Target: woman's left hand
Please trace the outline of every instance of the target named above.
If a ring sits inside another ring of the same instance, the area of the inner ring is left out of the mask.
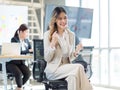
[[[74,54],[75,57],[77,57],[80,51],[81,49],[82,51],[83,47],[81,43],[79,43],[76,47]]]
[[[83,47],[81,43],[80,43],[76,46],[76,50],[74,51],[79,52],[80,52],[81,49],[82,51]]]
[[[75,58],[76,57],[77,57],[79,53],[79,52],[76,51],[73,53]]]

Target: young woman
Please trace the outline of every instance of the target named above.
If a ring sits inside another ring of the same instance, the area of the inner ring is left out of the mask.
[[[31,73],[28,67],[26,66],[24,62],[26,61],[23,60],[13,60],[9,62],[6,64],[7,71],[14,74],[17,86],[17,89],[15,90],[23,90],[22,87],[26,82],[29,78],[31,74]],[[26,24],[21,24],[20,26],[15,33],[14,37],[11,39],[11,43],[12,42],[20,43],[21,45],[21,54],[25,54],[33,52],[32,51],[31,46],[29,40],[27,39],[28,35],[28,28]]]
[[[49,30],[44,33],[44,55],[45,59],[47,62],[47,66],[45,70],[47,78],[51,80],[53,80],[65,78],[67,80],[68,84],[68,90],[92,90],[92,87],[84,71],[84,69],[82,65],[80,64],[71,64],[72,60],[73,60],[77,57],[79,50],[80,52],[81,47],[82,46],[78,44],[76,50],[75,47],[75,37],[74,33],[69,30],[68,30],[67,26],[68,20],[66,12],[63,7],[56,7],[53,11],[51,20],[49,26]]]

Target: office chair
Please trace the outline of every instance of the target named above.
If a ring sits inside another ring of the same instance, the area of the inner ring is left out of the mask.
[[[13,84],[14,80],[14,75],[11,73],[7,73],[7,78],[11,81],[10,85],[11,83],[11,86],[9,90],[14,90],[13,86],[14,82]]]
[[[82,52],[88,52],[88,54],[84,55],[82,55],[82,56],[85,62],[86,60],[87,64],[87,69],[86,73],[88,77],[88,79],[90,79],[93,73],[92,70],[92,58],[93,54],[92,53],[94,46],[85,46]]]
[[[36,81],[37,79],[37,82],[43,83],[45,86],[45,90],[50,90],[48,89],[57,90],[67,90],[67,81],[65,79],[55,80],[48,80],[46,77],[46,75],[44,71],[45,68],[47,63],[44,59],[44,51],[43,40],[35,39],[33,40],[34,48],[34,58],[33,73],[33,77]]]
[[[7,77],[10,81],[10,89],[8,90],[14,90],[13,86],[14,76],[12,73],[8,73],[7,71]],[[2,64],[0,64],[0,71],[2,71]]]
[[[84,46],[86,47],[82,47],[85,48],[80,52],[81,54],[72,62],[75,63],[79,63],[83,65],[84,67],[85,72],[89,80],[91,77],[93,72],[92,71],[92,63],[91,65],[92,61],[92,53],[91,53],[94,47],[95,46]],[[82,55],[82,53],[83,53],[83,54]]]

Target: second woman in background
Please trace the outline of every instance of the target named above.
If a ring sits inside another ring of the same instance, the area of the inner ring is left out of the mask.
[[[23,60],[13,60],[9,62],[7,62],[6,67],[8,72],[12,73],[15,77],[15,79],[17,86],[16,90],[23,90],[22,87],[27,81],[29,78],[31,74],[30,70],[29,69],[25,64],[25,61]],[[17,31],[16,31],[14,36],[11,40],[11,42],[20,43],[21,45],[21,54],[25,54],[33,52],[32,51],[31,46],[29,40],[27,39],[28,35],[28,28],[26,24],[21,24]]]

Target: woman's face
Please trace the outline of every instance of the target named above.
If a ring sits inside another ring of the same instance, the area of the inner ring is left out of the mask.
[[[26,31],[20,31],[20,36],[24,39],[28,37],[28,30],[24,30]]]
[[[63,12],[61,12],[58,16],[56,20],[56,22],[58,29],[65,29],[67,26],[67,15]]]

